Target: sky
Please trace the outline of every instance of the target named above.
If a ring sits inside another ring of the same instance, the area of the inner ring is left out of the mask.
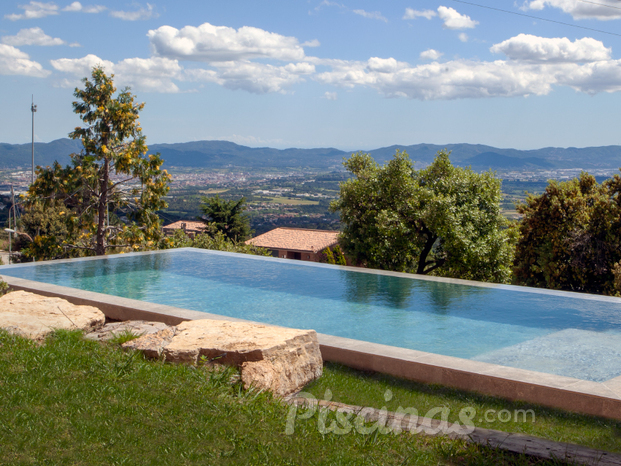
[[[471,143],[506,148],[579,147],[621,145],[621,0],[395,0],[388,2],[364,0],[236,0],[158,1],[151,3],[116,1],[3,1],[0,13],[0,142],[14,144],[31,142],[31,98],[35,95],[35,141],[47,142],[67,136],[81,122],[72,109],[74,91],[98,64],[113,76],[118,89],[129,86],[139,102],[145,102],[140,121],[148,143],[171,143],[201,140],[226,140],[253,147],[333,147],[344,150],[372,149],[391,145]]]

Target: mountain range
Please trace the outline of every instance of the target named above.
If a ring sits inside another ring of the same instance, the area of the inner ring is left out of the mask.
[[[431,144],[397,145],[364,151],[369,153],[381,164],[392,158],[397,149],[406,151],[419,168],[431,163],[436,153],[445,148],[451,151],[451,160],[455,165],[470,166],[476,170],[494,169],[506,170],[582,168],[587,169],[608,169],[621,167],[621,146],[611,146],[580,148],[556,148],[552,147],[532,150],[502,149],[484,145],[464,144],[435,145]],[[166,168],[175,167],[217,168],[237,167],[248,169],[276,168],[283,169],[288,168],[341,169],[343,159],[353,153],[331,148],[297,149],[253,148],[226,141],[197,141],[184,143],[164,144],[153,144],[149,146],[149,153],[159,152],[164,160]],[[35,143],[35,164],[46,166],[57,160],[64,165],[70,162],[69,154],[81,151],[81,143],[70,139],[59,139],[48,143]],[[31,162],[31,144],[14,144],[0,143],[0,168],[30,167]]]

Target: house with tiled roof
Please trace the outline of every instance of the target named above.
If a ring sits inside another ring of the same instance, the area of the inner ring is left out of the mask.
[[[339,231],[309,229],[280,227],[246,241],[247,244],[251,244],[269,249],[275,257],[320,262],[323,256],[322,251],[329,247],[337,246]]]
[[[205,222],[197,221],[181,220],[165,226],[162,229],[166,236],[173,236],[176,230],[183,230],[190,238],[194,238],[195,235],[204,231],[205,226]]]

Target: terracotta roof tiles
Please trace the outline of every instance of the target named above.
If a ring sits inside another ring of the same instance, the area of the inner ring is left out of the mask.
[[[290,228],[283,227],[272,230],[249,240],[245,243],[272,249],[282,249],[316,253],[328,247],[331,247],[337,244],[339,232],[337,231]]]
[[[185,224],[185,229],[188,231],[202,231],[205,227],[205,223],[200,221],[193,221],[181,220],[170,224],[163,227],[164,230],[169,229],[182,229],[182,224]]]

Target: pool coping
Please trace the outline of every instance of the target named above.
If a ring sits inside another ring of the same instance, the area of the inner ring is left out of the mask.
[[[324,361],[336,362],[356,369],[373,371],[424,383],[437,384],[504,398],[514,401],[523,401],[579,413],[621,420],[621,376],[599,383],[465,359],[323,334],[317,334]],[[149,320],[174,325],[187,320],[208,319],[249,322],[243,319],[174,307],[34,281],[3,275],[1,266],[0,273],[5,281],[14,289],[28,291],[46,296],[60,297],[74,304],[96,306],[109,318],[116,320]]]

